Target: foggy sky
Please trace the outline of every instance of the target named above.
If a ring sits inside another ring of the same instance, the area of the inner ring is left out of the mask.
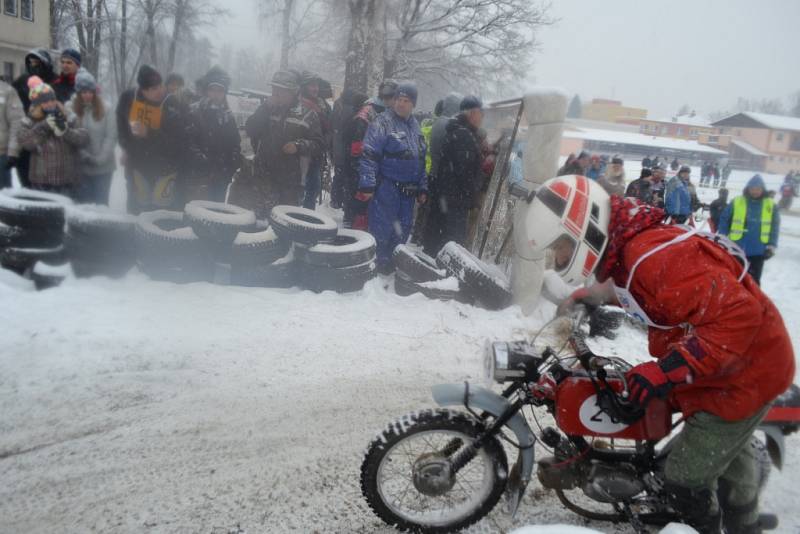
[[[539,34],[541,50],[535,54],[535,66],[530,81],[540,85],[561,87],[571,94],[578,93],[585,102],[594,97],[619,99],[628,105],[648,108],[651,119],[670,116],[683,104],[688,104],[703,114],[731,107],[738,96],[753,98],[783,98],[800,89],[800,0],[552,0],[551,13],[561,21]],[[239,47],[258,47],[263,42],[257,27],[255,0],[229,0],[226,4],[233,16],[219,24],[212,34],[218,47],[225,41]]]

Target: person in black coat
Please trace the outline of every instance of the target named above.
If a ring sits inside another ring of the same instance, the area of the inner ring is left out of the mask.
[[[436,175],[429,186],[431,201],[431,209],[423,239],[423,248],[427,254],[436,255],[443,245],[450,241],[454,241],[462,245],[466,245],[469,210],[475,206],[481,186],[481,173],[482,155],[479,131],[483,117],[482,103],[476,96],[467,96],[461,101],[459,114],[448,122]]]
[[[123,150],[123,161],[128,191],[128,212],[135,214],[156,209],[182,208],[183,204],[179,196],[179,176],[183,177],[188,162],[187,118],[176,98],[167,94],[160,73],[149,65],[142,65],[137,74],[137,88],[127,90],[121,94],[117,105],[116,112],[119,145]]]
[[[718,191],[718,198],[711,202],[709,209],[709,215],[712,231],[716,232],[719,227],[720,218],[727,205],[729,191],[725,188],[720,188]]]
[[[241,162],[241,139],[235,119],[228,105],[227,94],[230,84],[230,78],[224,70],[217,66],[210,69],[206,75],[196,82],[204,97],[190,107],[189,128],[191,155],[191,168],[187,182],[185,200],[189,201],[197,199],[224,202],[228,185]]]

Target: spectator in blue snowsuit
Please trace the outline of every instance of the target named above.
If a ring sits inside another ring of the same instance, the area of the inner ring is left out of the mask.
[[[677,175],[671,179],[666,188],[665,208],[667,213],[675,223],[682,224],[686,222],[692,212],[692,203],[691,194],[688,185],[690,170],[688,166],[682,166]]]
[[[417,87],[411,83],[402,83],[397,86],[393,107],[382,113],[368,127],[363,146],[363,155],[360,162],[360,177],[358,198],[370,201],[368,215],[369,230],[377,242],[377,260],[379,272],[389,273],[393,270],[392,255],[394,247],[407,241],[412,227],[415,202],[425,203],[427,199],[427,179],[425,169],[426,145],[418,123],[412,114],[417,98]]]
[[[749,181],[744,189],[743,195],[734,199],[725,209],[720,217],[719,234],[726,235],[743,249],[749,263],[748,271],[759,285],[764,262],[773,256],[777,247],[780,223],[779,210],[775,209],[773,200],[767,196],[764,180],[760,175],[756,174]]]

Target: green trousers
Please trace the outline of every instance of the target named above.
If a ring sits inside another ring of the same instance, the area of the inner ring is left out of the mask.
[[[709,489],[715,497],[719,488],[722,497],[722,516],[737,516],[727,518],[741,525],[753,525],[759,516],[757,506],[760,476],[760,470],[751,441],[754,431],[768,411],[768,405],[750,418],[737,421],[727,421],[707,412],[698,412],[686,420],[683,429],[675,439],[665,465],[666,482],[692,490]],[[715,514],[720,511],[720,502],[715,498],[708,513]]]

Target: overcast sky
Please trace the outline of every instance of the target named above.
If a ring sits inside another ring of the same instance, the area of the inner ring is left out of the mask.
[[[544,29],[540,35],[541,50],[535,55],[536,65],[530,81],[541,85],[563,87],[568,93],[578,93],[585,102],[595,97],[620,99],[627,105],[648,108],[650,117],[670,116],[685,102],[703,114],[733,106],[738,96],[753,98],[783,98],[800,89],[800,0],[552,0],[552,14],[560,19],[557,25]],[[229,0],[226,4],[233,16],[215,28],[217,46],[227,41],[237,47],[260,47],[265,39],[258,32],[255,0]]]

